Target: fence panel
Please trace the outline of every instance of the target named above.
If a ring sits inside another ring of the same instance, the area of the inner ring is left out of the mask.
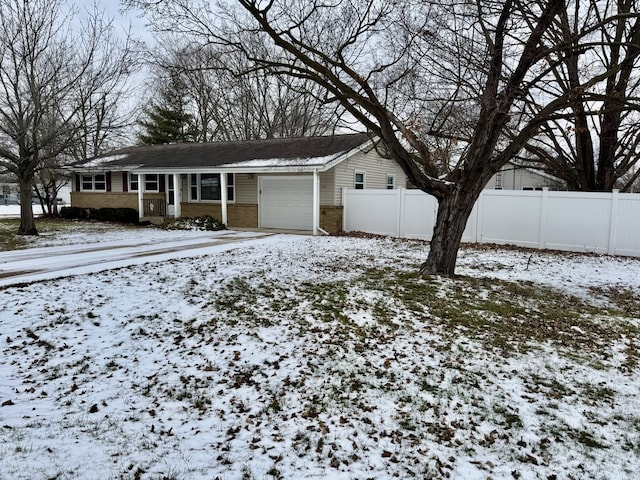
[[[496,190],[484,192],[478,202],[481,206],[480,229],[478,233],[478,242],[487,243],[508,244],[534,248],[539,246],[539,236],[542,208],[542,192],[538,191],[504,191]]]
[[[619,194],[615,233],[614,248],[613,254],[629,256],[636,256],[640,257],[640,194]]]
[[[402,213],[401,232],[401,237],[429,240],[431,239],[435,223],[437,208],[437,202],[435,198],[420,191],[416,190],[411,190],[399,189],[394,191],[398,192],[403,200],[401,204],[403,205]]]
[[[640,257],[640,195],[636,194],[574,192],[486,190],[481,195],[468,221],[462,240],[466,242],[509,244],[520,246],[584,252],[606,253]],[[362,231],[408,238],[431,239],[437,211],[437,203],[434,198],[418,190],[345,190],[343,195],[344,231]]]
[[[560,192],[549,192],[549,202],[546,221],[547,228],[543,247],[552,249],[600,253],[607,253],[609,249],[609,242],[611,221],[612,199],[612,193]]]
[[[398,190],[372,190],[345,190],[343,194],[343,222],[348,224],[348,228],[342,228],[346,231],[362,231],[384,235],[400,236],[399,226],[400,199]]]

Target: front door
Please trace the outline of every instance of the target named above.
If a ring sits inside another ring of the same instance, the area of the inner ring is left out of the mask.
[[[175,196],[174,179],[173,175],[170,174],[166,176],[167,192],[167,215],[171,216],[175,216]]]

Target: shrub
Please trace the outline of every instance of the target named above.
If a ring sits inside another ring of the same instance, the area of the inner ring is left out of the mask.
[[[173,230],[203,230],[212,231],[223,230],[227,228],[221,221],[209,215],[206,215],[193,218],[189,217],[182,217],[174,221],[168,222],[162,225],[162,228]]]
[[[101,208],[94,211],[93,209],[91,213],[91,218],[100,221],[135,224],[138,223],[139,217],[138,213],[135,209],[129,208]]]
[[[80,219],[85,220],[89,219],[98,221],[137,224],[139,219],[138,213],[135,209],[129,208],[112,208],[88,209],[80,207],[63,207],[60,212],[60,217],[67,219]]]
[[[74,206],[66,207],[66,206],[61,208],[60,213],[60,217],[66,219],[89,219],[89,213],[87,209],[79,207],[72,207]]]

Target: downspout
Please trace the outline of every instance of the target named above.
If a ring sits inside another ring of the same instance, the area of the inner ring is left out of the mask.
[[[313,235],[316,236],[320,230],[319,221],[319,212],[320,208],[319,203],[319,179],[318,170],[314,168],[313,172],[312,201],[312,225]]]

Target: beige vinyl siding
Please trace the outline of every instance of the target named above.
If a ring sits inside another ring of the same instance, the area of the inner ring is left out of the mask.
[[[361,172],[365,174],[365,188],[370,189],[386,189],[387,183],[387,175],[393,175],[395,178],[395,188],[406,187],[406,177],[403,171],[395,161],[383,158],[378,155],[374,148],[366,153],[362,152],[356,154],[352,157],[342,162],[333,169],[335,177],[335,186],[334,199],[335,205],[341,205],[342,201],[342,190],[345,188],[354,188],[354,178],[355,172]]]
[[[236,203],[241,204],[258,204],[258,176],[254,174],[252,177],[248,174],[236,174],[235,177],[236,186],[235,184]]]
[[[181,202],[188,202],[189,200],[189,178],[188,174],[182,174],[180,175],[181,179],[181,189],[180,187],[181,193],[180,198]]]
[[[111,172],[111,192],[118,193],[124,192],[123,185],[123,172],[119,171]]]
[[[334,169],[319,174],[320,188],[320,205],[325,206],[329,206],[340,205],[335,203],[335,180]]]

